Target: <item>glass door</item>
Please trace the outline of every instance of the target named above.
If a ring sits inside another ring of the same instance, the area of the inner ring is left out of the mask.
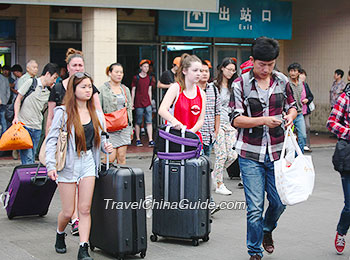
[[[16,63],[16,56],[15,47],[15,43],[1,43],[0,41],[0,65],[3,66],[5,65],[12,66]]]

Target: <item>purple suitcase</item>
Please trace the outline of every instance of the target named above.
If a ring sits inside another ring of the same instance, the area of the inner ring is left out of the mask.
[[[47,168],[39,164],[31,164],[29,165],[20,165],[15,167],[8,186],[4,194],[4,205],[6,208],[7,214],[9,219],[18,216],[38,215],[43,216],[47,214],[50,203],[57,187],[56,183],[47,177]]]

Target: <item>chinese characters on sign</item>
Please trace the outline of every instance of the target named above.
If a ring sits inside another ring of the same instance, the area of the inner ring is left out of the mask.
[[[292,3],[287,1],[269,0],[220,0],[219,8],[217,13],[190,11],[181,12],[179,11],[159,11],[158,28],[159,35],[176,36],[204,37],[253,38],[259,37],[263,35],[269,37],[279,39],[291,39],[292,31]]]

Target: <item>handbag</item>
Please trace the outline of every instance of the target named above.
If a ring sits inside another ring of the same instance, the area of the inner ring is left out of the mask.
[[[332,162],[335,170],[343,174],[350,174],[350,142],[349,140],[339,139],[336,145],[335,151],[332,157]]]
[[[125,98],[125,107],[119,110],[117,110],[111,113],[106,113],[104,114],[106,123],[106,126],[107,132],[113,132],[121,130],[127,127],[128,125],[128,118],[126,105],[127,105],[126,91],[124,86],[123,86]]]
[[[68,141],[68,135],[67,131],[64,130],[64,115],[63,113],[61,125],[59,132],[59,135],[57,141],[55,158],[56,160],[56,167],[57,171],[62,171],[65,165]],[[39,156],[39,160],[45,167],[46,165],[46,145],[47,137],[46,137],[40,149]]]
[[[15,150],[22,150],[29,149],[33,148],[33,144],[32,139],[28,131],[24,128],[24,124],[21,122],[14,124],[7,129],[3,134],[1,137],[0,142],[0,151]]]
[[[315,105],[313,101],[311,103],[310,101],[309,108],[310,112],[311,112],[315,110]]]
[[[307,156],[303,154],[290,127],[288,127],[286,131],[282,150],[280,159],[274,162],[274,168],[276,188],[281,200],[284,205],[294,205],[301,202],[306,201],[312,193],[314,185],[315,174],[311,156]],[[286,150],[286,144],[291,141],[297,154],[297,155],[292,162],[286,160],[285,156]]]

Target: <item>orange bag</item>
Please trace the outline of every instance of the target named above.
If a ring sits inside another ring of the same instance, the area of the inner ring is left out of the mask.
[[[33,148],[33,144],[32,139],[28,131],[23,127],[25,125],[21,122],[18,123],[13,125],[5,131],[1,137],[0,142],[0,151],[15,150],[20,150],[29,149]]]

